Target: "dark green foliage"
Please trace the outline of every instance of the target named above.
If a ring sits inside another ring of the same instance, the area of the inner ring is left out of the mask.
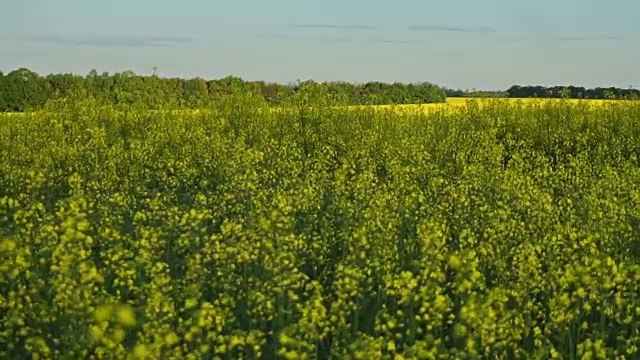
[[[4,73],[0,70],[0,111],[2,111],[7,107],[6,98],[6,92],[4,83],[5,79]]]
[[[640,95],[640,89],[625,89],[612,87],[587,89],[583,87],[569,86],[556,86],[552,87],[536,86],[521,86],[515,85],[507,90],[507,97],[514,98],[560,98],[583,99],[637,99]]]
[[[13,71],[2,77],[0,93],[2,94],[0,97],[0,104],[4,107],[0,110],[19,112],[40,107],[52,96],[52,90],[51,85],[37,74],[25,68],[21,68]]]
[[[302,103],[312,104],[327,100],[336,105],[358,105],[440,103],[445,101],[446,95],[442,89],[430,83],[410,84],[393,83],[389,84],[374,82],[362,84],[355,84],[344,82],[330,82],[320,83],[310,80],[287,85],[257,81],[246,81],[239,77],[229,76],[214,80],[207,80],[200,78],[187,79],[137,75],[131,71],[112,74],[105,73],[99,74],[95,69],[85,76],[70,74],[51,74],[43,77],[25,68],[22,68],[0,77],[0,111],[21,112],[31,109],[41,109],[48,101],[58,102],[80,92],[86,95],[119,106],[135,106],[150,109],[173,108],[185,108],[190,109],[209,108],[222,99],[234,94],[249,94],[258,95],[271,105]]]

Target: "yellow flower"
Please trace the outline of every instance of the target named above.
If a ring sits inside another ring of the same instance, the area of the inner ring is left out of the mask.
[[[151,353],[147,347],[143,344],[139,344],[135,346],[134,351],[134,356],[139,359],[145,359],[151,357]]]
[[[127,327],[131,327],[135,326],[136,322],[135,314],[131,306],[127,305],[122,305],[118,307],[117,312],[118,318],[119,320],[122,325]]]
[[[95,312],[95,316],[96,320],[102,322],[102,321],[106,321],[110,319],[112,312],[112,306],[110,305],[102,305],[97,308]]]

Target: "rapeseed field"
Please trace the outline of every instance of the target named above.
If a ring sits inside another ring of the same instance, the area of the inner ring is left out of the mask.
[[[205,112],[152,112],[75,104],[51,112],[5,117],[0,123],[0,357],[4,359],[494,359],[639,359],[640,349],[640,104],[631,102],[571,102],[473,101],[437,111],[404,111],[369,108],[293,107],[267,112],[240,100]]]

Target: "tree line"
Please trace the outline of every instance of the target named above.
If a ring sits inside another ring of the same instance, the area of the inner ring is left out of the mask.
[[[555,86],[551,87],[537,86],[522,86],[514,85],[506,91],[506,95],[511,98],[560,98],[583,99],[640,99],[640,90],[631,88],[627,89],[613,87],[605,88],[600,87],[588,89],[584,87],[570,86]]]
[[[507,96],[506,91],[499,90],[495,91],[489,90],[481,90],[473,89],[467,90],[447,88],[445,86],[444,91],[446,96],[456,98],[456,97],[473,98],[503,98]]]
[[[338,105],[365,105],[435,103],[445,102],[446,96],[443,89],[428,82],[411,84],[372,82],[361,84],[355,84],[344,82],[317,82],[310,80],[287,84],[268,83],[263,81],[246,81],[239,77],[229,76],[220,79],[206,80],[199,78],[188,79],[138,75],[131,71],[120,72],[112,74],[105,72],[101,74],[94,70],[85,76],[67,73],[53,74],[42,76],[26,68],[22,68],[3,74],[0,70],[0,111],[17,112],[40,109],[51,102],[76,96],[90,97],[107,104],[144,106],[151,109],[168,108],[204,108],[228,95],[237,93],[252,94],[267,104],[276,105],[291,103],[326,101]]]
[[[558,98],[581,99],[636,99],[640,98],[640,90],[631,88],[627,89],[612,87],[604,88],[600,87],[596,88],[589,88],[574,86],[554,86],[550,87],[540,86],[527,86],[515,85],[506,90],[497,90],[493,91],[487,90],[478,90],[474,89],[470,90],[443,88],[447,97],[459,97],[472,98],[476,97],[483,98]]]
[[[256,99],[270,105],[281,105],[293,103],[330,103],[336,105],[367,105],[440,103],[451,97],[565,98],[582,99],[640,99],[640,90],[610,87],[589,89],[573,86],[525,86],[515,85],[504,91],[463,90],[440,87],[430,83],[397,83],[370,82],[359,84],[344,82],[318,82],[311,80],[301,81],[291,84],[270,83],[262,81],[248,81],[236,76],[229,76],[219,79],[207,80],[200,78],[189,79],[139,75],[131,71],[113,73],[92,71],[85,76],[67,73],[53,74],[42,76],[26,68],[21,68],[5,74],[0,70],[0,112],[17,112],[40,109],[53,102],[74,97],[92,98],[105,104],[130,106],[135,105],[152,109],[167,108],[205,108],[229,95],[241,93],[254,95]]]

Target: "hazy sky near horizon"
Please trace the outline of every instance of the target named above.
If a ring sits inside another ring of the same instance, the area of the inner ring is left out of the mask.
[[[237,0],[233,1],[197,0],[118,0],[102,1],[78,0],[4,0],[0,7],[0,69],[6,73],[24,66],[41,74],[64,72],[86,74],[92,69],[111,72],[129,70],[149,75],[155,66],[163,76],[217,78],[232,74],[253,80],[288,82],[298,79],[365,81],[429,82],[456,88],[504,89],[514,84],[640,87],[640,2],[628,0],[570,0],[554,1],[460,0],[454,1],[402,0],[387,1],[373,0]]]

